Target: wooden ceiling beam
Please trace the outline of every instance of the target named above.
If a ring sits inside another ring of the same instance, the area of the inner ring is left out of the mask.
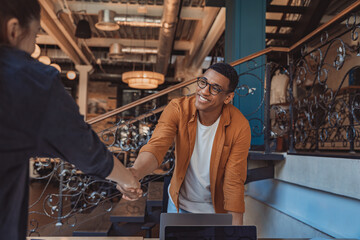
[[[308,34],[319,26],[321,19],[325,13],[327,8],[329,5],[333,0],[329,0],[325,1],[321,0],[311,0],[311,1],[306,11],[302,16],[299,21],[297,28],[295,29],[293,37],[291,39],[290,44],[292,44],[296,42],[300,39]]]
[[[225,8],[221,8],[215,20],[202,44],[195,57],[193,60],[191,67],[194,69],[199,69],[205,58],[210,52],[213,48],[225,30],[226,11]]]
[[[54,6],[52,5],[50,1],[40,0],[39,2],[41,6],[41,26],[48,34],[52,36],[63,51],[77,64],[84,64],[89,65],[90,61],[88,57],[83,52],[74,36],[74,33],[70,30],[66,28],[69,26],[64,25],[59,19],[57,15],[54,10]]]
[[[267,19],[266,22],[266,26],[271,26],[284,27],[288,27],[295,28],[293,27],[297,26],[298,22],[297,21],[281,20],[273,20]]]
[[[288,34],[274,33],[266,33],[266,38],[269,39],[274,39],[289,40],[291,39],[293,35],[292,34]]]
[[[298,6],[294,6],[278,5],[268,5],[266,11],[268,12],[285,13],[289,13],[302,14],[306,12],[307,7]]]
[[[202,21],[198,21],[195,28],[194,33],[190,41],[192,44],[193,42],[192,47],[188,52],[184,61],[185,65],[185,67],[189,67],[192,63],[203,43],[217,16],[220,10],[220,8],[210,7],[205,7],[203,11],[207,12],[206,16]]]

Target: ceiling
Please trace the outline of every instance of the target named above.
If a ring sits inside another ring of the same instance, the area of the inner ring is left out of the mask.
[[[181,81],[215,59],[224,57],[224,45],[225,15],[224,1],[206,0],[39,0],[42,8],[41,24],[43,31],[38,35],[37,42],[42,49],[42,53],[47,55],[65,71],[73,69],[75,65],[93,65],[95,70],[92,80],[121,81],[121,73],[131,70],[145,69],[166,74],[165,86]],[[324,21],[329,19],[356,0],[268,0],[266,18],[266,46],[289,46],[316,28]],[[99,11],[109,9],[115,12],[120,28],[115,31],[107,31],[99,30],[95,25],[98,21]],[[76,24],[82,19],[88,20],[92,35],[90,39],[81,39],[75,37]],[[119,43],[122,47],[121,56],[114,58],[109,55],[110,46],[114,43]]]

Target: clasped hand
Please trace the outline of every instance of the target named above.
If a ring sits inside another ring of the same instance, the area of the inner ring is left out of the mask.
[[[129,179],[128,183],[120,184],[117,185],[117,189],[123,194],[123,198],[130,201],[134,201],[142,197],[143,193],[140,182],[137,179],[133,174],[128,167],[127,171],[131,172],[130,176],[131,174],[132,179]]]

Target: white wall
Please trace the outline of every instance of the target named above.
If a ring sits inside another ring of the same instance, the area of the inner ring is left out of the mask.
[[[360,238],[360,159],[354,159],[304,156],[298,155],[287,155],[285,160],[275,164],[275,178],[249,183],[246,187],[246,202],[245,225],[256,225],[258,230],[258,237],[265,238],[312,238],[319,237],[328,238],[332,237],[341,238]]]
[[[287,155],[286,160],[275,165],[275,179],[277,179],[328,192],[354,198],[360,200],[360,159],[341,158],[319,157],[296,155]]]
[[[255,225],[257,228],[257,237],[260,238],[313,238],[315,237],[332,238],[328,235],[324,234],[308,225],[294,218],[251,197],[245,196],[246,212],[244,216],[244,225]]]

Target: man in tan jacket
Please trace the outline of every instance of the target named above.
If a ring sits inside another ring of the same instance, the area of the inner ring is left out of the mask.
[[[178,212],[205,213],[232,213],[234,225],[242,225],[245,208],[244,199],[244,183],[246,179],[247,167],[247,158],[251,137],[249,123],[239,110],[230,103],[234,96],[234,91],[238,83],[238,75],[233,67],[225,63],[218,63],[211,66],[203,75],[197,79],[197,88],[195,96],[176,99],[171,101],[162,114],[150,140],[141,150],[131,170],[136,178],[140,179],[154,170],[162,163],[165,154],[175,139],[175,167],[169,190],[169,201],[168,210]]]

